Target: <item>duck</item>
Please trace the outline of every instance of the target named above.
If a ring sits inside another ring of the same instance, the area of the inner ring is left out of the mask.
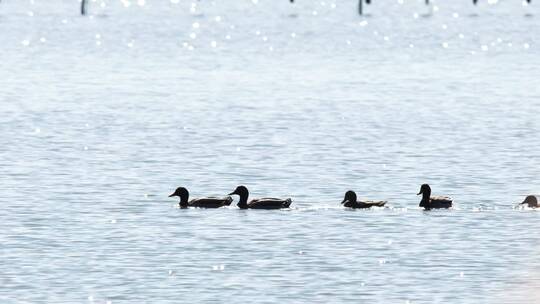
[[[265,198],[253,199],[248,203],[249,192],[246,186],[240,185],[232,192],[228,195],[239,195],[239,201],[237,205],[240,209],[276,209],[289,208],[292,202],[291,198],[282,199],[276,198]]]
[[[536,208],[538,207],[538,203],[537,198],[533,195],[528,195],[523,202],[518,205],[528,204],[526,205],[530,208]]]
[[[419,206],[424,208],[425,210],[438,209],[447,209],[452,207],[452,199],[448,197],[439,196],[435,197],[431,197],[431,187],[427,184],[422,184],[420,190],[417,195],[423,194],[422,199]]]
[[[189,201],[189,192],[186,188],[182,187],[178,187],[169,197],[173,197],[178,196],[180,200],[179,204],[180,208],[196,207],[203,208],[219,208],[225,206],[229,206],[233,200],[231,196],[221,197],[208,197],[192,199],[193,200]]]
[[[350,190],[345,193],[344,200],[340,203],[344,205],[344,207],[353,208],[369,208],[375,206],[379,207],[383,207],[386,203],[386,201],[357,201],[357,196],[355,192]]]

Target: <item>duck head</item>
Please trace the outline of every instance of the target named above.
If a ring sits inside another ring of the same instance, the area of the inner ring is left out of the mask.
[[[535,208],[538,207],[538,203],[537,199],[534,195],[530,195],[525,198],[525,200],[520,204],[527,204],[527,206],[531,208]]]
[[[178,187],[175,191],[175,192],[168,196],[171,197],[172,197],[176,196],[180,198],[180,203],[179,203],[181,207],[187,207],[188,205],[189,193],[187,189],[183,187]]]
[[[350,190],[346,192],[343,201],[342,200],[341,204],[347,203],[345,202],[356,203],[357,201],[357,196],[355,192]]]
[[[423,194],[424,197],[430,197],[431,193],[431,189],[429,185],[427,184],[422,184],[419,193],[417,195]]]
[[[247,187],[241,185],[237,187],[233,192],[229,193],[229,195],[238,195],[240,198],[239,203],[236,205],[241,208],[243,208],[241,209],[247,208],[247,201],[249,194]]]

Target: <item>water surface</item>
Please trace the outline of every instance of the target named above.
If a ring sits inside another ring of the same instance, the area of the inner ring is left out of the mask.
[[[268,303],[280,301],[291,303],[530,303],[538,301],[540,263],[536,257],[540,238],[536,233],[540,212],[511,208],[527,194],[540,193],[539,121],[540,87],[538,4],[525,7],[518,1],[502,1],[492,6],[483,2],[476,7],[464,0],[427,8],[419,1],[378,1],[366,8],[367,16],[358,17],[354,1],[299,1],[292,7],[288,1],[130,1],[90,2],[90,16],[80,18],[78,1],[33,1],[3,1],[0,5],[0,79],[1,196],[0,223],[0,300],[4,303],[223,303]],[[240,183],[249,186],[253,196],[291,196],[294,201],[292,211],[242,211],[234,207],[215,210],[180,210],[168,194],[182,184],[195,196],[228,194]],[[457,207],[450,211],[423,212],[417,208],[419,185],[429,182],[435,195],[453,196]],[[366,211],[344,210],[338,206],[345,190],[355,189],[360,197],[389,200],[389,208]]]

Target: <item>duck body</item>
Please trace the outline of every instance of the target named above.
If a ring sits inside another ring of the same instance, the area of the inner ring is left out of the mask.
[[[538,203],[537,199],[534,195],[530,195],[525,198],[525,200],[519,205],[523,205],[525,204],[530,208],[538,208]]]
[[[183,187],[178,187],[173,194],[169,195],[169,197],[179,196],[180,200],[179,204],[180,208],[196,207],[201,208],[219,208],[224,206],[228,206],[232,203],[233,199],[229,196],[223,197],[212,197],[198,198],[189,200],[189,193],[187,189]]]
[[[423,195],[422,199],[418,207],[422,207],[426,210],[437,209],[447,209],[452,207],[453,201],[450,197],[441,196],[431,197],[431,187],[427,184],[423,184],[420,189],[420,191],[417,195]]]
[[[289,208],[292,202],[290,198],[285,199],[273,198],[264,198],[254,199],[248,202],[249,193],[248,189],[244,186],[238,186],[235,190],[228,195],[237,195],[240,197],[239,201],[237,205],[240,209],[278,209]]]
[[[348,202],[343,204],[344,206],[345,207],[357,209],[362,209],[374,207],[383,207],[386,203],[386,201],[358,201],[354,203],[352,203]]]
[[[198,198],[190,200],[188,204],[190,206],[188,207],[210,208],[219,208],[225,206],[229,206],[232,202],[233,200],[231,196],[228,196],[224,197],[212,197]]]
[[[452,202],[453,202],[451,198],[442,196],[439,196],[435,197],[430,197],[428,203],[423,199],[418,206],[423,207],[427,210],[432,209],[447,209],[452,207]]]
[[[364,209],[374,207],[374,206],[379,207],[383,207],[386,203],[386,201],[358,201],[357,198],[356,193],[353,191],[347,191],[343,200],[341,203],[344,207],[358,209]]]
[[[243,209],[278,209],[287,208],[291,205],[292,201],[290,198],[285,199],[273,198],[261,198],[259,199],[254,199],[249,202],[245,208],[239,207]]]

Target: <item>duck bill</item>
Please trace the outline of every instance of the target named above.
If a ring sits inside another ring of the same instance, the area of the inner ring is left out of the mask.
[[[175,193],[171,194],[167,197],[174,197],[175,195]]]
[[[234,191],[228,194],[229,195],[234,195],[237,193]]]
[[[345,199],[340,203],[343,204],[348,201],[347,200],[347,199]]]
[[[416,194],[418,195],[423,194],[423,191],[421,190]]]

